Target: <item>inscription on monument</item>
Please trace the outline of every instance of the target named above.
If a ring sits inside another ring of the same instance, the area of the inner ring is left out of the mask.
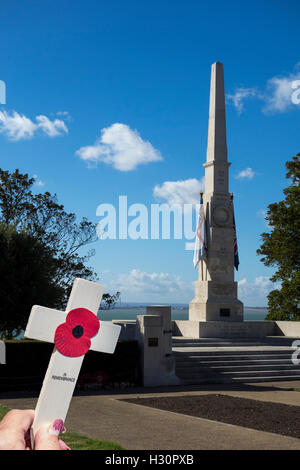
[[[218,184],[223,185],[225,181],[225,171],[223,170],[219,170],[217,174],[217,180]]]

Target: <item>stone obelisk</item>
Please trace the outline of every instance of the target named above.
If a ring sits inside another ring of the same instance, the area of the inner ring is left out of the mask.
[[[207,159],[205,165],[205,192],[203,199],[206,220],[207,238],[207,257],[199,265],[199,279],[195,284],[195,298],[189,303],[189,320],[208,321],[243,321],[243,304],[237,298],[237,284],[234,280],[234,232],[232,196],[229,192],[229,165],[227,157],[225,99],[223,65],[219,62],[212,64],[211,75]]]

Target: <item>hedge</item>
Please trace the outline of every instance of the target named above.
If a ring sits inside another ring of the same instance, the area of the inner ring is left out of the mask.
[[[6,365],[0,365],[0,390],[17,389],[36,389],[40,388],[44,376],[47,369],[51,354],[53,350],[53,345],[48,343],[30,340],[22,340],[20,341],[6,341]],[[139,383],[138,370],[139,355],[138,348],[138,343],[135,341],[118,341],[114,355],[110,354],[93,351],[89,351],[85,356],[81,370],[80,377],[78,385],[82,385],[86,382],[93,382],[92,377],[98,376],[102,376],[104,385],[126,382],[125,383],[135,384]]]

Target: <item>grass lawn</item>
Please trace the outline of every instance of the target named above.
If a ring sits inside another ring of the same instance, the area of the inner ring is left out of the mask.
[[[123,449],[120,444],[113,442],[105,441],[101,441],[96,439],[92,439],[82,435],[75,433],[71,431],[67,431],[63,436],[64,442],[73,450],[121,450]],[[10,409],[10,408],[0,405],[0,421]]]

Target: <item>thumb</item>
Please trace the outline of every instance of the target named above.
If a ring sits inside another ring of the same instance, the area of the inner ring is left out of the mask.
[[[61,448],[58,437],[60,433],[63,429],[63,421],[60,419],[56,419],[51,426],[45,425],[40,428],[37,432],[35,436],[35,450],[61,450]]]

